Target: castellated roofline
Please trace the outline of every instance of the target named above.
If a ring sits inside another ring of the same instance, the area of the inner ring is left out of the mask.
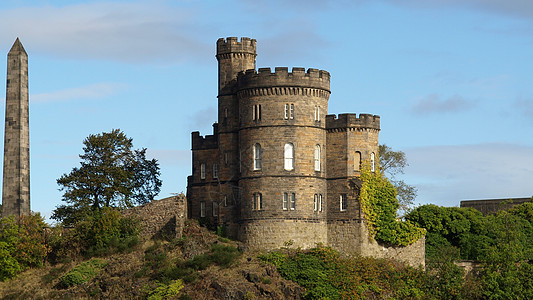
[[[346,113],[344,114],[339,114],[338,117],[334,114],[326,115],[326,130],[353,128],[370,129],[380,130],[380,115],[364,114],[360,114],[358,118],[356,113]]]
[[[227,37],[226,39],[222,38],[217,40],[217,55],[220,55],[232,53],[245,53],[249,54],[256,55],[256,39],[251,39],[247,37],[242,37],[239,42],[238,37]]]
[[[257,70],[251,69],[244,72],[239,72],[237,80],[239,90],[251,88],[266,87],[302,87],[320,89],[330,93],[330,73],[324,70],[309,68],[306,72],[305,68],[299,67],[292,68],[292,72],[289,72],[288,67],[276,67],[273,73],[270,68],[260,68]]]
[[[200,135],[199,131],[196,131],[192,132],[192,150],[216,149],[218,148],[218,123],[215,122],[213,125],[213,135],[206,135],[205,137]]]

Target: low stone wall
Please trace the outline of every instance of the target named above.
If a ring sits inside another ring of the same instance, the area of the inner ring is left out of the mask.
[[[304,220],[257,220],[253,222],[241,224],[239,240],[243,241],[250,250],[268,250],[277,249],[284,246],[297,247],[304,249],[308,249],[316,247],[317,243],[327,244],[327,231],[326,222],[307,222]]]
[[[423,237],[412,245],[401,247],[387,247],[378,243],[373,239],[369,238],[368,229],[365,222],[356,220],[349,222],[332,222],[328,224],[328,242],[331,247],[341,253],[351,255],[372,256],[370,257],[392,259],[404,262],[414,267],[418,267],[425,268],[425,237]]]
[[[176,196],[166,198],[159,200],[153,200],[152,202],[126,210],[122,213],[126,216],[134,216],[140,218],[141,221],[142,231],[141,235],[149,238],[156,237],[163,237],[180,238],[182,235],[184,224],[186,217],[186,200],[185,195],[181,194]]]

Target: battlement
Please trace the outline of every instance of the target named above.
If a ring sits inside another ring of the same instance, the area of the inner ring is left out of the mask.
[[[360,114],[358,118],[356,114],[349,113],[345,114],[339,114],[338,117],[334,114],[328,115],[326,117],[326,130],[335,129],[358,128],[364,128],[371,129],[380,130],[380,116],[376,115],[368,114]]]
[[[309,68],[306,73],[305,68],[294,67],[290,73],[287,67],[276,67],[273,73],[270,68],[260,68],[257,70],[251,69],[244,72],[240,72],[238,76],[238,85],[239,89],[255,88],[262,87],[297,87],[314,88],[324,90],[330,93],[330,73],[327,71]]]
[[[249,54],[256,55],[256,39],[251,39],[247,37],[242,37],[240,42],[237,37],[229,37],[225,39],[221,38],[217,40],[217,55],[233,53],[245,53]]]
[[[199,132],[197,131],[192,132],[192,150],[218,149],[218,123],[214,123],[213,126],[213,135],[206,135],[205,137],[201,136]]]

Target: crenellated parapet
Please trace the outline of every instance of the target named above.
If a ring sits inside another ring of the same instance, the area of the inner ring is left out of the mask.
[[[245,37],[242,37],[240,42],[237,37],[229,37],[225,39],[221,38],[217,40],[217,58],[233,54],[234,55],[251,55],[256,56],[256,40]]]
[[[359,130],[368,129],[380,131],[380,116],[376,115],[368,114],[360,114],[358,118],[357,114],[347,113],[349,114],[339,114],[338,117],[334,114],[328,115],[326,117],[326,128],[328,132],[340,131],[353,130]]]
[[[239,73],[237,80],[238,84],[238,94],[242,95],[306,95],[318,97],[329,98],[330,92],[330,75],[327,71],[310,68],[305,72],[305,68],[294,67],[290,73],[287,67],[276,67],[273,73],[270,68],[260,68],[257,70],[249,70]]]
[[[197,131],[192,132],[192,150],[218,149],[218,123],[214,123],[213,126],[213,135],[206,135],[205,137],[200,135],[201,134]]]

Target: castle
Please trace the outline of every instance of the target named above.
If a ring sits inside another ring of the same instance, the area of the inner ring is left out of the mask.
[[[404,249],[387,249],[369,238],[358,198],[360,169],[361,161],[370,161],[372,168],[376,168],[380,116],[367,114],[353,114],[327,115],[330,92],[330,74],[325,70],[294,68],[289,72],[288,68],[256,68],[256,39],[231,37],[217,40],[218,80],[218,122],[213,123],[213,135],[200,136],[199,132],[192,132],[192,176],[188,176],[187,205],[188,217],[225,229],[228,236],[242,241],[251,249],[274,249],[290,244],[296,247],[310,248],[322,243],[342,252],[383,257],[398,257],[403,260],[412,260],[414,265],[423,264],[423,241]]]

